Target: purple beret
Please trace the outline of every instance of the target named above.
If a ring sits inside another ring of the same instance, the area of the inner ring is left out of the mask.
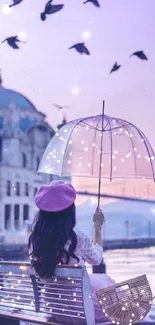
[[[72,185],[63,181],[52,181],[50,184],[41,186],[35,196],[35,202],[37,207],[42,210],[50,212],[55,212],[64,210],[71,206],[74,202],[76,198],[76,191]]]

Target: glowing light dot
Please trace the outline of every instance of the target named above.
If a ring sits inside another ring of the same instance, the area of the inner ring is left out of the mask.
[[[9,275],[12,275],[12,272],[9,272]]]
[[[118,151],[116,150],[113,152],[116,154],[118,154]]]
[[[122,310],[125,311],[127,309],[124,307],[122,307]]]
[[[12,8],[9,7],[9,4],[6,4],[2,6],[2,12],[5,14],[10,14],[12,12]]]
[[[81,143],[84,144],[84,140],[82,140]]]
[[[144,139],[142,137],[141,142],[144,142]]]
[[[83,149],[86,151],[88,151],[88,148],[86,147]]]
[[[69,159],[68,164],[71,164],[71,161]]]
[[[80,167],[82,164],[83,163],[79,163],[78,166]]]
[[[95,147],[95,143],[93,143],[92,146]]]
[[[72,141],[70,139],[69,144],[72,144]]]
[[[115,156],[113,154],[112,159],[115,159]]]
[[[115,165],[113,168],[114,172],[116,169]]]
[[[76,96],[80,93],[80,91],[79,87],[75,86],[77,87],[74,86],[71,90],[71,93]]]
[[[122,130],[124,129],[120,128],[120,132],[124,131]]]
[[[139,153],[137,156],[138,160],[141,156]]]
[[[25,32],[23,31],[22,31],[18,33],[18,38],[21,40],[25,40],[26,36]]]
[[[64,133],[67,133],[67,129],[66,130],[65,128]]]
[[[83,30],[82,35],[83,40],[89,40],[92,36],[91,32],[89,31],[84,31]]]
[[[91,165],[92,164],[88,163],[88,167],[91,167]]]
[[[123,159],[122,157],[121,162],[124,162],[124,158]]]
[[[154,160],[155,158],[153,155],[151,158],[151,160]]]
[[[133,312],[132,317],[135,317],[135,314]]]
[[[137,148],[134,148],[134,151],[137,151]]]
[[[57,163],[60,163],[60,160],[57,160]]]
[[[136,306],[139,307],[139,303],[136,303]]]
[[[70,152],[70,156],[72,156],[72,152]]]
[[[101,150],[99,150],[98,153],[101,154]]]

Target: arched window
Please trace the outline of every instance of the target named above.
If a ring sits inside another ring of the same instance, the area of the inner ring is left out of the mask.
[[[20,183],[18,182],[16,182],[16,195],[19,196],[20,196]]]
[[[19,230],[20,226],[19,224],[20,210],[20,206],[17,204],[15,204],[14,209],[14,221],[15,229],[18,230]]]
[[[3,142],[1,136],[0,139],[0,162],[2,162],[3,155],[3,151],[2,153],[3,149]]]
[[[9,180],[7,180],[6,185],[6,194],[7,196],[11,196],[11,181]]]
[[[37,156],[36,161],[36,169],[37,171],[40,163],[40,159],[39,156]]]
[[[34,189],[34,196],[35,196],[38,190],[38,188],[36,186]]]
[[[29,219],[29,205],[24,205],[23,210],[23,220],[25,221]]]
[[[28,183],[25,183],[25,195],[28,196],[29,196],[29,187]]]
[[[27,159],[25,153],[23,153],[22,156],[22,167],[25,168],[27,167]]]
[[[10,224],[11,210],[11,205],[5,205],[5,216],[4,225],[6,230],[9,230],[10,228]]]

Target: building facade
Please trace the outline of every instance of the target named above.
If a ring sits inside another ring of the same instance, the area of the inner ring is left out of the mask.
[[[2,87],[2,82],[0,79],[0,241],[6,243],[22,243],[27,242],[27,238],[25,235],[26,228],[24,228],[25,221],[33,219],[35,214],[34,196],[37,190],[43,183],[47,183],[51,180],[51,176],[46,174],[41,174],[37,175],[37,171],[40,160],[48,143],[55,133],[45,120],[45,115],[38,111],[36,109],[32,103],[24,96],[12,90],[9,90]]]

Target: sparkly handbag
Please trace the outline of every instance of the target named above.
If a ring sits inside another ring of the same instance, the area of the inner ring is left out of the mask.
[[[107,318],[108,317],[111,320],[113,324],[124,325],[129,324],[133,324],[139,321],[144,319],[147,315],[151,308],[153,298],[150,286],[148,281],[146,275],[143,275],[108,287],[101,290],[97,291],[97,296],[103,312]]]

